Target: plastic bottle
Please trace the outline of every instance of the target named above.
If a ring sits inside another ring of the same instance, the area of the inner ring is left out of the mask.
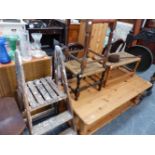
[[[20,50],[22,58],[24,61],[30,61],[32,58],[31,54],[29,50],[29,43],[28,32],[25,32],[22,31],[18,32],[19,39],[20,41],[19,46],[20,44]]]
[[[1,36],[0,37],[0,63],[5,64],[9,63],[10,61],[11,63],[11,60],[6,49],[5,45],[6,41],[5,37]]]

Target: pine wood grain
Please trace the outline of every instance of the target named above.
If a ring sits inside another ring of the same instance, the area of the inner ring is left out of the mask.
[[[108,28],[108,24],[93,24],[92,32],[91,36],[90,45],[90,49],[91,49],[96,52],[101,54],[104,47],[104,42],[106,35],[107,30]]]

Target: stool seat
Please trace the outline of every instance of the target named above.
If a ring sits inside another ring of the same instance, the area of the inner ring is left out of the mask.
[[[15,98],[7,97],[5,98],[0,98],[0,135],[15,135],[22,134],[22,133],[25,128],[25,126],[26,126],[21,114],[18,108],[15,100],[13,99]]]
[[[106,70],[102,67],[104,66],[102,65],[98,62],[94,62],[92,58],[87,58],[87,64],[82,75],[80,76],[83,77],[90,76],[95,74],[100,73]],[[66,68],[72,73],[72,74],[77,75],[79,74],[81,70],[80,63],[75,60],[72,60],[65,63]]]

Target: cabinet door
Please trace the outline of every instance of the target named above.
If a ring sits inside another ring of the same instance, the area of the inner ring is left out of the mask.
[[[78,24],[71,24],[69,28],[69,43],[78,42],[79,32],[80,25]]]

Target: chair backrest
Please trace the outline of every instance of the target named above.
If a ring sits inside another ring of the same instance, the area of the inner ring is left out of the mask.
[[[100,54],[101,54],[104,47],[104,43],[106,39],[106,36],[108,28],[108,24],[106,23],[98,23],[100,24],[96,23],[98,24],[93,24],[92,27],[91,33],[91,37],[89,45],[89,48],[93,50],[94,51],[95,51]]]
[[[96,23],[95,25],[95,22],[92,26],[91,34],[90,38],[91,37],[90,39],[89,48],[96,52],[101,54],[102,51],[104,47],[103,43],[105,40],[108,27],[108,23]],[[84,45],[85,33],[85,20],[81,20],[80,22],[80,26],[79,33],[78,42],[83,45]]]
[[[108,19],[98,19],[96,20],[92,20],[92,26],[91,30],[90,39],[89,48],[96,52],[101,54],[104,47],[104,43],[106,36],[107,31],[109,26],[112,32],[113,31],[115,27],[116,20]],[[81,20],[80,24],[79,37],[78,39],[80,44],[84,45],[85,35],[85,30],[86,32],[85,28],[86,24],[85,20]]]
[[[94,20],[86,20],[85,29],[85,35],[84,50],[84,56],[87,55],[88,55],[89,49],[90,48],[91,36],[94,23],[95,24],[108,24],[108,25],[110,29],[110,34],[108,40],[107,48],[104,54],[103,53],[104,57],[107,57],[108,53],[110,49],[111,44],[113,35],[113,32],[115,28],[116,24],[116,20],[112,19],[96,19]],[[95,50],[94,52],[96,52]]]
[[[110,51],[111,43],[112,43],[113,33],[115,29],[116,25],[116,20],[114,19],[96,19],[91,21],[93,22],[91,23],[96,24],[103,23],[107,23],[110,29],[110,34],[108,39],[107,48],[105,52],[102,54],[106,57],[107,56],[109,51]]]

